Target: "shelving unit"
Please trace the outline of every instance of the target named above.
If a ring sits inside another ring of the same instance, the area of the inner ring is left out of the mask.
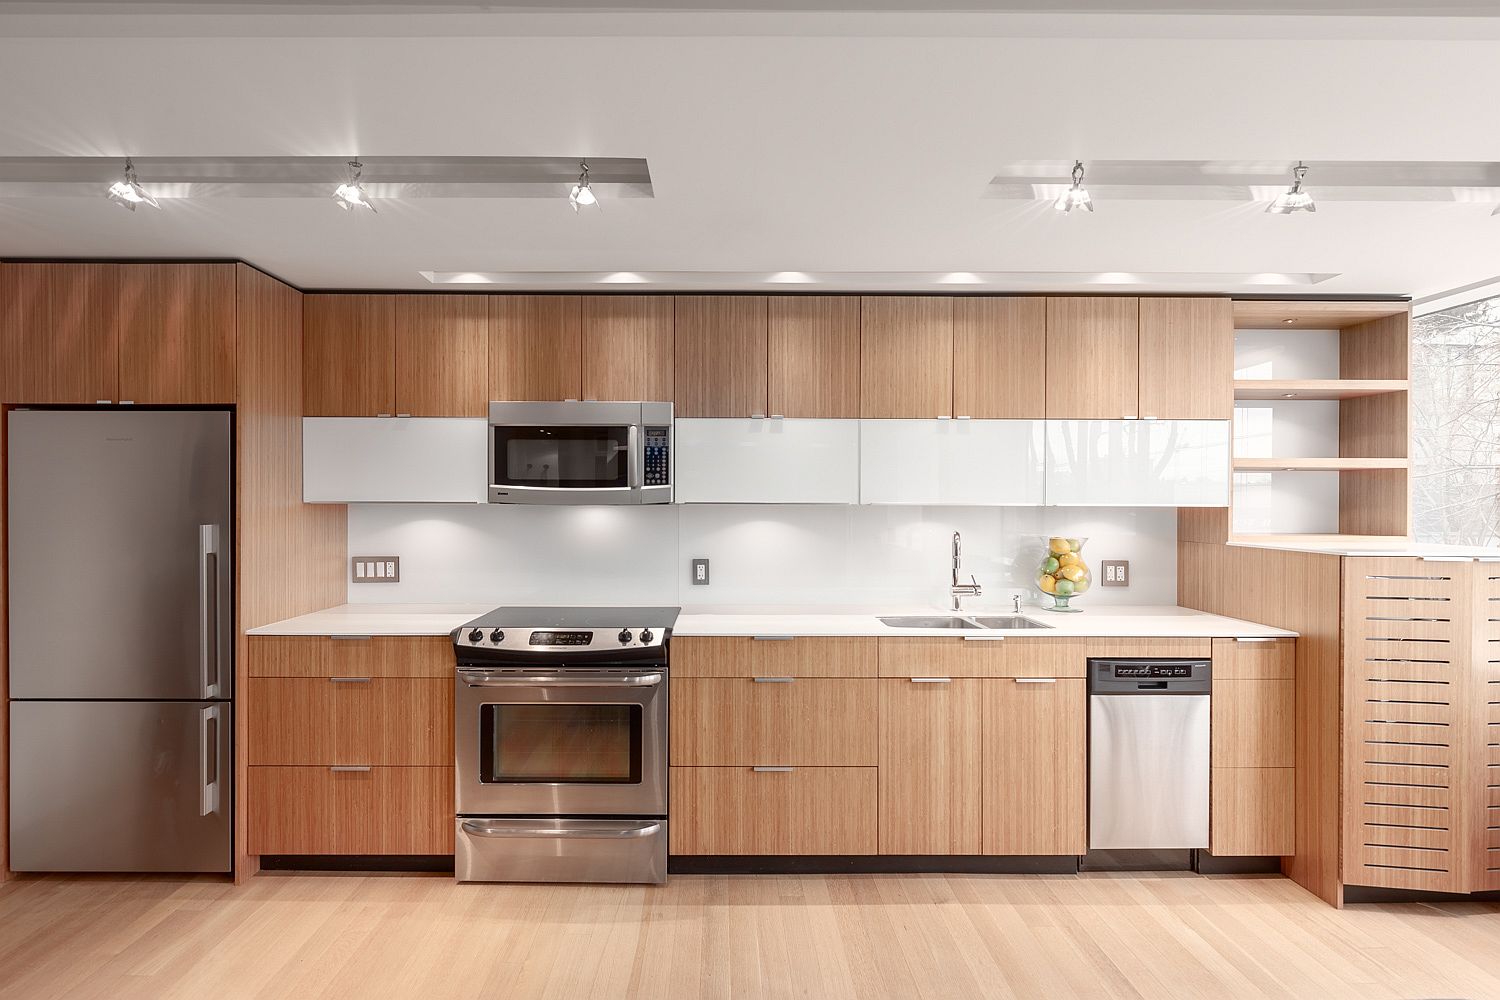
[[[1368,458],[1356,457],[1325,457],[1263,458],[1235,457],[1232,462],[1234,472],[1309,472],[1316,471],[1339,472],[1360,470],[1395,469],[1407,469],[1410,462],[1406,459]]]
[[[1334,401],[1408,391],[1410,381],[1403,379],[1235,379],[1234,384],[1234,399],[1239,400],[1271,400],[1290,399]]]

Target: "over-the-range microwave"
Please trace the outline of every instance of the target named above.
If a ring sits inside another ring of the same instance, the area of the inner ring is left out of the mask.
[[[488,502],[492,503],[539,504],[647,504],[672,502],[673,403],[661,402],[568,401],[564,402],[491,402],[489,408],[490,433]]]

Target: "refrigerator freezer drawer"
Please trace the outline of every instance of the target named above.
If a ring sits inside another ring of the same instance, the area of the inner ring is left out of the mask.
[[[1209,844],[1209,779],[1210,695],[1094,695],[1090,696],[1089,846],[1090,850],[1175,849],[1207,848]]]
[[[30,872],[227,872],[231,870],[232,722],[227,702],[101,702],[13,701],[10,706],[11,869]]]
[[[660,884],[666,882],[668,833],[666,819],[533,819],[461,817],[457,817],[455,873],[458,882],[637,883]]]

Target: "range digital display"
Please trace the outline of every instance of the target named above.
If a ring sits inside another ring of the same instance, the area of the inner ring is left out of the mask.
[[[534,631],[530,633],[529,645],[566,646],[586,646],[592,642],[593,631]]]

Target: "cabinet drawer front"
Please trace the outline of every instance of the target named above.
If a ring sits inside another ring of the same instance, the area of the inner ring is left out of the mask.
[[[1285,856],[1294,853],[1294,770],[1290,768],[1232,768],[1214,767],[1211,772],[1211,851],[1218,856]]]
[[[448,679],[422,678],[251,678],[246,701],[251,765],[379,765],[446,766],[452,762],[453,686]]]
[[[335,709],[337,690],[327,678],[252,678],[247,682],[241,708],[247,718],[248,764],[253,765],[326,765],[340,763],[336,756]]]
[[[760,678],[673,678],[670,695],[671,761],[675,765],[712,766],[742,765],[873,766],[878,763],[878,681],[874,679],[764,677]]]
[[[1295,677],[1295,639],[1288,638],[1265,641],[1251,641],[1222,638],[1213,640],[1213,676],[1215,681],[1230,679],[1291,679]]]
[[[747,767],[671,767],[672,822],[670,826],[670,852],[679,855],[857,855],[877,853],[877,767],[802,767],[777,771],[757,771]]]
[[[673,637],[670,650],[672,678],[718,678],[768,676],[813,677],[876,677],[878,672],[878,640],[873,637],[798,637],[790,638],[734,636],[722,637]]]
[[[448,854],[454,851],[453,767],[377,767],[356,771],[335,771],[325,767],[250,767],[249,772],[250,849],[252,854]]]
[[[1087,641],[1087,657],[1157,657],[1210,659],[1213,654],[1213,640],[1208,638],[1092,638]]]
[[[1211,754],[1213,767],[1292,767],[1294,763],[1294,682],[1289,679],[1252,680],[1222,679],[1215,677],[1211,704],[1212,719]]]
[[[446,636],[313,636],[301,637],[253,636],[248,639],[248,674],[253,677],[426,677],[452,679],[456,667],[451,639]]]
[[[880,638],[880,673],[882,677],[1086,677],[1086,658],[1092,653],[1087,640],[1012,636],[968,639],[956,638]]]

